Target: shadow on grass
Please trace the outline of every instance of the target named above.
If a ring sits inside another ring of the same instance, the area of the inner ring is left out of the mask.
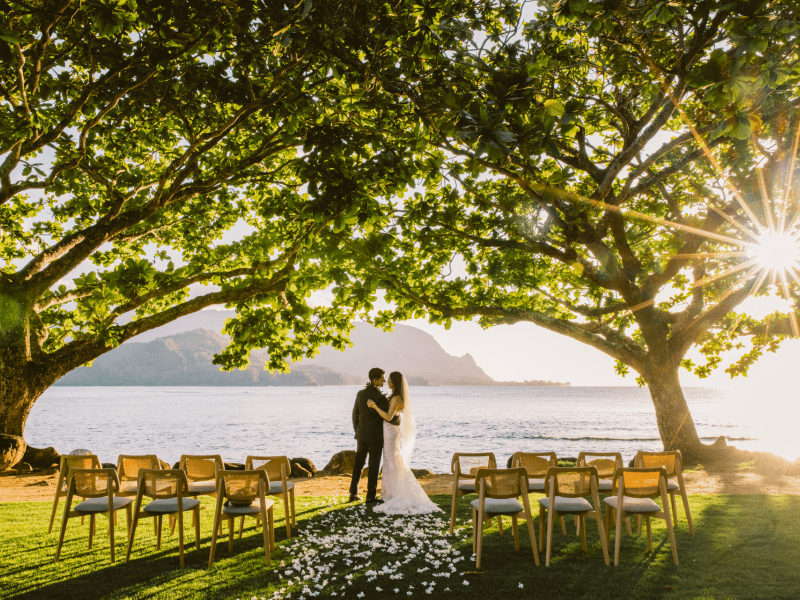
[[[800,498],[784,496],[694,496],[690,498],[696,536],[690,536],[681,513],[676,535],[680,566],[674,566],[663,520],[653,522],[653,551],[648,553],[646,538],[623,534],[619,567],[605,567],[596,521],[587,521],[588,552],[583,551],[572,520],[568,519],[566,537],[556,527],[550,567],[535,566],[526,526],[520,526],[520,553],[515,552],[509,522],[502,537],[494,526],[484,530],[483,565],[476,575],[472,555],[470,495],[459,501],[458,536],[447,538],[465,558],[450,578],[438,580],[434,597],[471,598],[499,597],[512,598],[547,597],[557,599],[590,598],[678,599],[709,598],[759,599],[764,598],[796,598],[800,583],[800,533],[795,516]],[[58,598],[232,598],[270,597],[279,583],[279,565],[299,556],[297,547],[290,556],[281,511],[276,512],[276,546],[271,569],[265,566],[260,531],[249,525],[241,539],[236,538],[232,555],[227,552],[227,534],[219,540],[214,567],[207,569],[212,509],[201,512],[201,550],[195,550],[193,532],[186,527],[186,567],[179,568],[176,535],[164,535],[161,551],[156,551],[152,526],[138,530],[130,564],[124,564],[125,536],[117,536],[117,563],[110,564],[107,532],[99,525],[94,550],[87,550],[87,526],[69,526],[60,564],[53,563],[57,534],[46,535],[48,508],[45,503],[3,504],[0,525],[0,562],[3,566],[0,597],[33,599]],[[389,596],[401,596],[426,597],[421,583],[432,580],[424,556],[408,564],[402,580],[389,581],[384,575],[371,583],[362,573],[343,594],[337,587],[337,597],[353,598],[363,591],[365,600]],[[314,527],[321,510],[347,510],[346,504],[324,508],[316,498],[297,498],[299,535],[308,526]],[[373,520],[378,528],[382,518],[368,510],[345,518]],[[450,496],[432,497],[444,509],[443,519],[449,519]],[[331,597],[332,587],[327,587],[318,597]],[[613,565],[614,535],[609,550]],[[534,514],[535,528],[538,535],[538,514]],[[368,568],[357,565],[338,569]],[[124,518],[118,530],[124,533]]]

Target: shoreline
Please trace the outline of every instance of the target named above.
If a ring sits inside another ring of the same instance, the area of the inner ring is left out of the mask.
[[[728,469],[707,470],[703,468],[683,472],[688,494],[720,494],[743,495],[747,494],[770,495],[800,495],[800,475],[784,475],[776,477],[774,473],[761,473],[750,467],[739,466]],[[58,474],[49,470],[23,474],[0,473],[0,503],[17,502],[52,502]],[[348,494],[350,476],[345,474],[308,478],[289,478],[295,485],[295,493],[299,496],[344,496]],[[452,486],[452,474],[430,474],[418,480],[428,495],[450,495]],[[358,492],[364,497],[366,490],[366,479],[362,478]],[[381,489],[381,480],[377,490]]]

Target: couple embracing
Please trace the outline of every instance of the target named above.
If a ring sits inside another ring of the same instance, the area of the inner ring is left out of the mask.
[[[387,398],[380,389],[386,382],[383,369],[374,368],[369,371],[370,382],[357,395],[353,411],[353,423],[357,445],[357,450],[350,488],[350,501],[358,500],[358,486],[365,463],[369,456],[367,495],[366,502],[377,503],[377,483],[382,452],[384,457],[381,503],[375,507],[374,511],[388,514],[411,515],[441,511],[428,497],[417,481],[410,468],[410,461],[416,438],[416,427],[407,382],[400,372],[391,372],[388,381],[391,396]]]

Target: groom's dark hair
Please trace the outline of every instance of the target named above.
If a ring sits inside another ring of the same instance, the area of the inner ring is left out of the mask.
[[[381,377],[385,372],[384,370],[377,367],[370,369],[368,375],[370,382]]]

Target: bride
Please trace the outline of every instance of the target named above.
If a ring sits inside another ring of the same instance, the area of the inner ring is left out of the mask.
[[[374,508],[374,511],[392,515],[415,515],[442,511],[439,507],[431,501],[417,481],[410,468],[410,461],[416,438],[416,425],[411,405],[407,382],[400,372],[394,371],[389,376],[388,385],[392,392],[388,412],[381,410],[372,400],[368,401],[368,406],[376,410],[384,420],[384,458],[381,496],[384,502]],[[389,423],[397,413],[403,413],[399,425]]]

